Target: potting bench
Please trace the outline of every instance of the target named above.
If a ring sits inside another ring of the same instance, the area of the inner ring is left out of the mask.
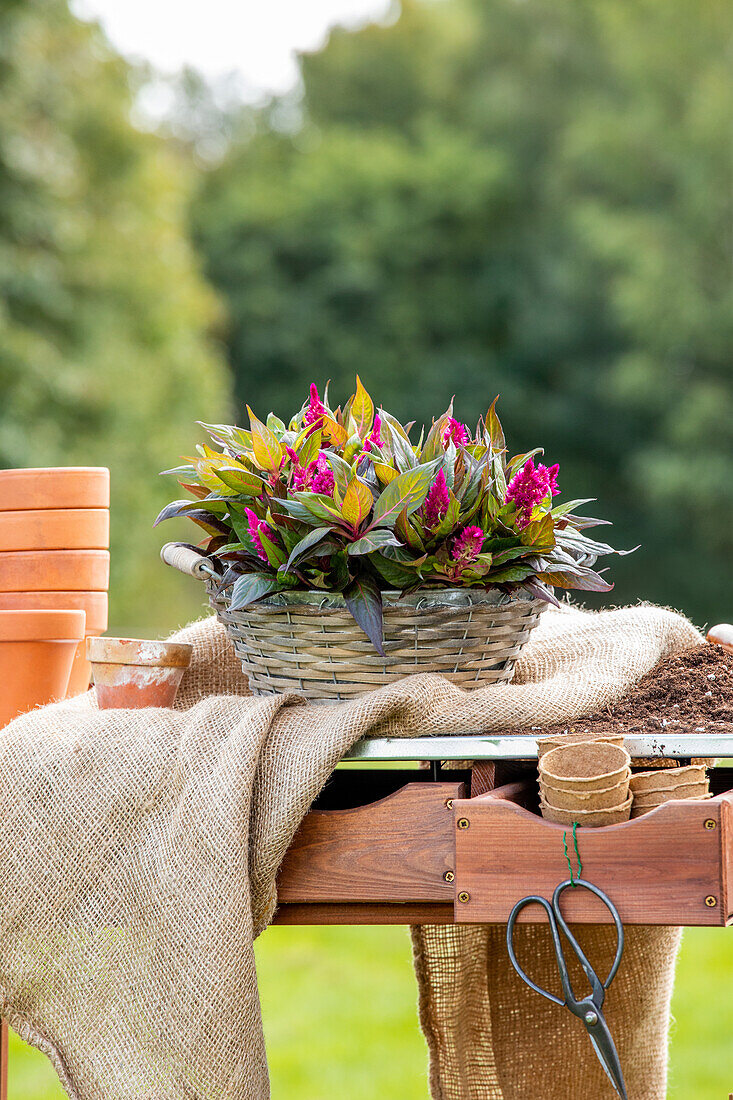
[[[279,872],[277,924],[505,923],[517,899],[531,893],[550,896],[555,885],[567,876],[562,827],[546,821],[537,814],[536,773],[537,744],[531,737],[485,735],[360,741],[343,759],[299,829]],[[585,829],[578,834],[585,876],[611,896],[625,924],[724,925],[733,922],[733,767],[721,766],[711,772],[712,799],[701,801],[671,801],[634,820],[607,828]],[[625,743],[632,757],[715,758],[733,762],[733,733],[720,736],[693,735],[628,737]],[[566,912],[571,921],[590,924],[609,919],[607,911],[585,892],[583,897],[568,896]],[[0,1100],[7,1097],[7,1029],[3,1026],[0,1047]],[[519,919],[538,919],[530,908]],[[413,768],[383,767],[411,763]]]

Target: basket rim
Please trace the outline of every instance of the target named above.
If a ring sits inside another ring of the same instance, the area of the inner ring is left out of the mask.
[[[538,605],[544,602],[537,597],[524,594],[520,596],[505,592],[497,587],[487,588],[446,588],[422,589],[407,594],[398,590],[382,590],[382,599],[385,607],[411,608],[417,611],[437,607],[460,608],[478,605],[502,607],[510,605]],[[262,598],[245,610],[249,610],[253,607],[283,608],[302,606],[312,607],[320,610],[347,609],[346,601],[340,593],[301,589],[291,589]],[[222,592],[225,599],[229,596]]]

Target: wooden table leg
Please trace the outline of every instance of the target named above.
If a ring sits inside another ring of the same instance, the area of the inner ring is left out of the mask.
[[[8,1026],[6,1022],[0,1020],[0,1100],[7,1100],[8,1051]]]

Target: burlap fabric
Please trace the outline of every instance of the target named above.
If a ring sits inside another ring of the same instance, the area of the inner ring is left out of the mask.
[[[91,695],[24,715],[0,733],[0,1011],[24,1038],[48,1054],[72,1100],[263,1100],[269,1093],[252,942],[273,916],[277,867],[301,819],[345,750],[362,735],[496,730],[573,718],[618,698],[660,659],[702,639],[686,620],[661,609],[637,608],[602,613],[548,612],[518,664],[515,683],[466,693],[436,676],[417,676],[352,702],[325,708],[300,705],[295,697],[246,698],[246,684],[220,627],[212,618],[175,636],[195,644],[194,660],[173,710],[96,711]],[[609,1089],[576,1022],[526,991],[508,970],[500,929],[446,927],[414,930],[421,1016],[430,1049],[432,1093],[444,1100],[513,1100],[540,1092],[548,1098],[603,1097]],[[607,1007],[634,1100],[659,1100],[664,1094],[666,1030],[676,932],[638,929],[633,931]],[[549,964],[543,929],[521,930],[539,981]],[[606,933],[591,930],[593,952],[608,951]]]

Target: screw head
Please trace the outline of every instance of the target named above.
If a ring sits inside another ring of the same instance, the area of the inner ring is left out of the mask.
[[[584,1019],[586,1024],[592,1026],[598,1023],[598,1016],[596,1012],[592,1010],[585,1013]]]
[[[453,807],[454,802],[452,798],[450,798],[446,800],[445,804],[446,808],[450,809],[454,808]]]
[[[714,830],[716,827],[716,821],[711,818],[705,820],[704,825],[705,830]]]
[[[460,818],[457,822],[458,829],[465,829],[469,828],[469,820],[465,818]]]
[[[470,900],[470,894],[465,891],[461,891],[458,895],[459,902],[466,903]]]
[[[444,873],[443,878],[445,882],[450,883],[454,881],[455,876],[453,871],[449,870]]]
[[[708,895],[705,899],[705,905],[711,908],[717,906],[717,898],[712,895]]]

